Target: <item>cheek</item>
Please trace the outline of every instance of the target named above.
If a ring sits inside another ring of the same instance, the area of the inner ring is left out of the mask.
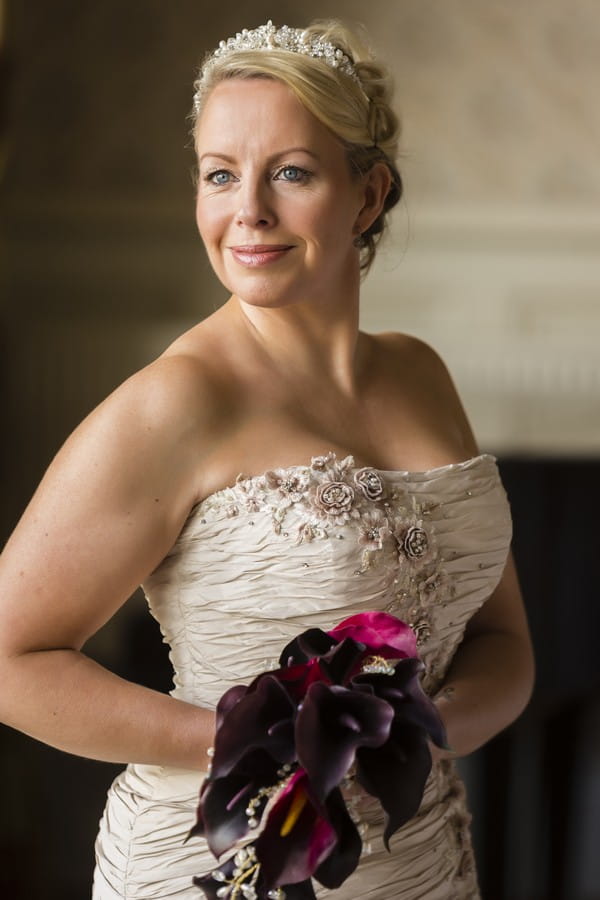
[[[318,245],[327,248],[330,252],[335,249],[345,253],[346,243],[351,243],[353,239],[352,228],[353,223],[351,217],[346,210],[329,208],[323,210],[321,214],[313,216],[307,230],[313,236]]]
[[[356,206],[347,188],[329,192],[319,207],[312,210],[312,221],[314,232],[319,234],[324,241],[328,243],[342,242],[347,235],[351,239],[356,216]]]
[[[196,222],[198,230],[205,244],[208,245],[217,240],[223,231],[225,218],[223,209],[217,204],[211,204],[204,201],[198,201],[196,204]]]

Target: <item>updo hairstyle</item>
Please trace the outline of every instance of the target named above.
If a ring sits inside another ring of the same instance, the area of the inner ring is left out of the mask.
[[[271,78],[281,81],[291,89],[302,104],[341,141],[346,150],[351,170],[358,175],[366,174],[376,162],[385,162],[391,175],[391,184],[381,214],[359,238],[361,251],[361,268],[366,274],[374,259],[377,245],[386,227],[386,215],[400,200],[403,190],[402,180],[396,164],[400,126],[398,118],[390,105],[392,90],[391,78],[387,70],[374,59],[372,52],[359,34],[337,20],[315,20],[306,30],[306,35],[330,42],[348,57],[357,75],[356,79],[315,57],[279,49],[237,49],[216,59],[210,54],[206,57],[194,85],[195,90],[192,133],[195,143],[199,121],[205,101],[214,87],[223,80],[237,78]]]

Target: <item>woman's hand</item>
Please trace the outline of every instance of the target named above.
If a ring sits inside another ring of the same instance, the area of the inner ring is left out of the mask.
[[[477,749],[506,727],[519,716],[530,698],[534,680],[534,659],[527,622],[512,556],[509,557],[503,576],[495,591],[469,623],[462,643],[455,654],[444,684],[434,699],[446,728],[450,750],[433,749],[434,759],[465,756]]]

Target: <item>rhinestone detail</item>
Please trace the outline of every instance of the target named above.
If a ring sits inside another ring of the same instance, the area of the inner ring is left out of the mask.
[[[244,29],[226,40],[221,40],[217,48],[204,64],[199,78],[196,82],[196,91],[193,102],[196,113],[200,112],[203,84],[209,72],[219,60],[238,52],[249,51],[281,51],[295,53],[321,60],[329,66],[358,82],[358,77],[351,59],[339,48],[332,43],[321,38],[307,34],[306,30],[283,25],[278,29],[270,19],[267,23],[254,29]]]

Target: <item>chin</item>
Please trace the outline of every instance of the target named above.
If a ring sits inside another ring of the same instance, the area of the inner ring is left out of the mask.
[[[295,304],[301,302],[300,298],[294,295],[292,296],[286,292],[278,292],[267,289],[263,291],[257,290],[245,290],[233,291],[234,296],[247,305],[257,308],[272,309],[284,308]]]
[[[313,295],[314,291],[308,288],[300,293],[298,281],[287,278],[262,277],[249,279],[230,278],[222,281],[225,287],[240,300],[249,305],[260,308],[282,308],[300,302],[304,297]]]

